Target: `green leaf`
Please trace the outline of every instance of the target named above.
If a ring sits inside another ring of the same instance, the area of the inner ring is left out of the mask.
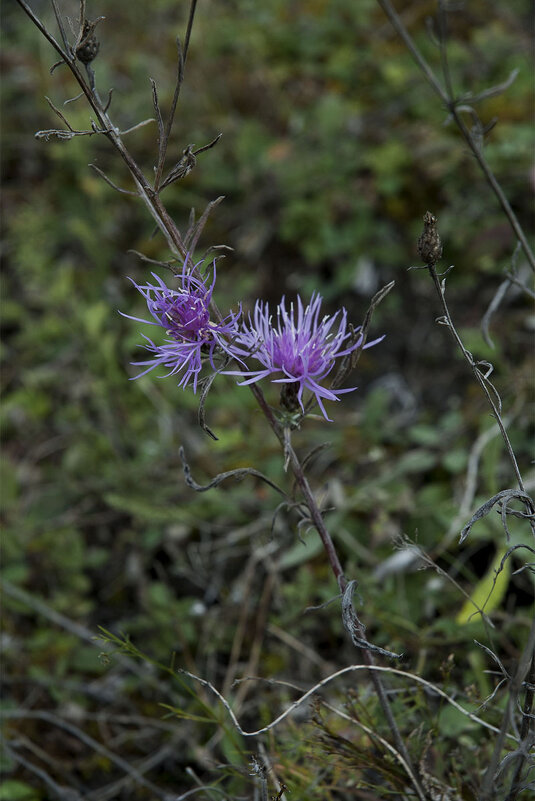
[[[476,607],[489,614],[499,606],[505,594],[509,581],[511,570],[509,558],[505,563],[503,568],[496,576],[496,572],[499,568],[501,561],[506,552],[504,548],[497,552],[495,558],[484,577],[477,583],[469,599],[466,600],[456,619],[458,624],[463,625],[472,621],[474,614],[477,614]]]
[[[33,788],[26,784],[15,780],[6,780],[0,788],[0,801],[38,801],[39,796]]]

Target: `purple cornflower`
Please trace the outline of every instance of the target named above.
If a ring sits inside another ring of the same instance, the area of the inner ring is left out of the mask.
[[[260,362],[261,368],[254,370],[228,371],[228,374],[240,375],[246,378],[240,385],[250,384],[281,372],[283,377],[271,379],[273,383],[296,385],[296,399],[304,412],[302,396],[305,388],[312,392],[325,418],[329,420],[322,399],[338,401],[340,394],[354,391],[356,387],[344,389],[327,389],[319,384],[331,371],[337,358],[347,355],[361,345],[361,338],[351,342],[351,332],[348,328],[346,310],[342,309],[333,316],[319,318],[322,299],[319,294],[313,294],[309,305],[305,309],[299,295],[297,299],[297,317],[293,302],[287,312],[284,296],[277,308],[277,322],[274,326],[268,304],[257,301],[248,325],[244,323],[235,335],[231,349],[233,356],[254,358]],[[382,340],[381,336],[363,347],[368,348]]]
[[[142,346],[154,356],[144,361],[131,362],[137,366],[149,366],[134,379],[161,365],[169,369],[168,376],[183,372],[179,385],[185,388],[192,379],[195,393],[203,358],[207,355],[213,370],[217,369],[214,363],[214,352],[218,347],[229,353],[229,345],[226,337],[232,336],[236,329],[241,310],[237,314],[231,313],[218,323],[210,319],[210,302],[216,278],[215,261],[213,267],[213,279],[210,286],[187,270],[186,259],[181,276],[177,276],[180,287],[171,290],[156,274],[152,274],[157,283],[141,285],[130,279],[146,300],[148,309],[155,321],[144,319],[121,313],[124,317],[164,328],[169,338],[160,346],[143,334],[148,343]]]

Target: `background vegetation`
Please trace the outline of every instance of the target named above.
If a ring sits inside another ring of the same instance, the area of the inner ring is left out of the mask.
[[[175,798],[198,785],[213,785],[199,798],[253,798],[259,787],[249,765],[253,754],[267,755],[275,776],[289,787],[292,801],[383,798],[404,791],[395,764],[385,773],[385,755],[358,728],[323,709],[304,706],[279,727],[255,741],[239,736],[212,694],[156,665],[184,667],[221,689],[246,729],[264,726],[296,696],[291,688],[258,681],[231,685],[244,675],[284,680],[304,690],[325,675],[360,659],[343,630],[337,602],[308,613],[337,593],[315,532],[298,531],[293,513],[274,514],[278,500],[268,488],[249,480],[196,495],[184,485],[178,449],[183,444],[197,480],[250,464],[286,484],[280,450],[248,392],[220,376],[207,402],[208,422],[220,439],[210,442],[197,425],[198,398],[151,374],[131,384],[141,329],[116,311],[143,315],[142,303],[126,276],[139,280],[148,270],[128,249],[164,260],[170,255],[141,204],[113,192],[87,165],[93,161],[121,186],[132,187],[107,143],[95,137],[45,143],[32,134],[57,125],[43,95],[59,105],[77,92],[65,69],[49,75],[53,52],[14,3],[3,8],[3,139],[4,211],[2,483],[4,611],[3,664],[8,736],[0,799],[33,801],[61,797],[50,781],[90,799]],[[310,480],[332,510],[327,516],[348,577],[358,579],[369,640],[404,655],[402,667],[436,683],[474,710],[498,683],[495,661],[473,641],[482,641],[508,665],[515,665],[531,621],[533,582],[519,555],[486,605],[495,629],[462,610],[481,580],[485,599],[505,543],[499,518],[486,517],[460,549],[457,534],[479,504],[514,481],[488,407],[436,317],[441,313],[429,276],[406,268],[418,262],[415,246],[427,208],[437,215],[445,248],[450,306],[469,350],[492,363],[515,451],[528,483],[533,414],[530,306],[523,292],[512,286],[490,324],[494,349],[483,339],[480,321],[511,263],[516,240],[477,166],[375,1],[206,0],[199,5],[172,146],[177,158],[189,142],[201,146],[223,132],[219,145],[201,156],[196,170],[162,196],[180,227],[185,228],[189,212],[224,194],[204,233],[199,250],[221,243],[235,248],[219,266],[218,303],[223,308],[320,290],[331,313],[343,304],[358,324],[375,290],[394,279],[396,286],[374,316],[373,333],[387,338],[359,361],[358,390],[331,408],[335,424],[308,420],[294,440],[301,452],[330,441],[310,468]],[[520,220],[529,230],[530,138],[529,3],[519,0],[500,5],[474,0],[451,11],[449,55],[456,92],[476,94],[520,71],[507,91],[478,105],[484,124],[499,119],[486,138],[486,154]],[[89,16],[105,15],[95,68],[100,89],[115,88],[112,113],[124,129],[153,114],[148,76],[156,78],[164,104],[171,99],[176,52],[173,38],[185,32],[186,2],[106,3],[90,3]],[[392,680],[395,707],[412,755],[463,799],[472,799],[493,743],[486,731],[420,688]],[[323,694],[384,736],[389,736],[363,680],[350,673]],[[439,53],[425,25],[435,2],[404,3],[403,19],[432,65]],[[129,638],[153,663],[123,654],[103,656],[98,627]],[[128,143],[148,173],[155,161],[155,125],[132,134]],[[406,536],[434,559],[441,572],[400,562],[400,539]],[[73,126],[88,128],[88,111],[81,100],[65,107]],[[483,714],[498,726],[504,706],[499,692]],[[479,458],[472,495],[466,478],[470,458]],[[510,522],[514,543],[527,538],[521,520]],[[34,9],[53,24],[47,3],[34,2]]]

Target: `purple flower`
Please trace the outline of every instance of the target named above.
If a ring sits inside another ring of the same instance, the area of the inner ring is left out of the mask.
[[[272,375],[283,374],[281,378],[273,378],[272,383],[295,384],[296,398],[303,412],[304,408],[302,397],[305,389],[313,393],[325,418],[329,420],[322,399],[338,401],[339,395],[357,389],[327,389],[319,383],[329,375],[337,358],[347,355],[361,345],[361,337],[354,341],[347,324],[347,313],[344,308],[332,316],[319,317],[322,300],[320,294],[313,294],[309,305],[305,309],[299,295],[297,299],[297,315],[293,302],[288,313],[284,296],[277,308],[276,325],[274,326],[268,305],[260,301],[256,302],[253,316],[248,325],[244,323],[235,335],[231,349],[232,354],[238,357],[247,357],[258,360],[261,366],[256,370],[228,371],[228,374],[240,375],[246,378],[240,385],[250,384]],[[381,336],[363,347],[368,348],[382,340]]]
[[[232,313],[218,323],[210,319],[210,302],[216,278],[215,261],[213,267],[213,279],[210,286],[203,280],[194,276],[187,268],[186,259],[181,276],[177,276],[179,283],[178,289],[170,289],[156,274],[152,273],[157,284],[138,285],[131,279],[133,284],[145,298],[148,309],[155,321],[147,320],[120,313],[131,319],[163,328],[169,337],[162,345],[158,345],[143,334],[147,342],[143,347],[152,354],[152,358],[131,363],[137,366],[149,366],[134,379],[161,365],[169,370],[168,375],[183,373],[179,383],[184,389],[192,379],[195,393],[203,359],[207,356],[213,369],[217,369],[214,363],[214,353],[218,347],[228,353],[229,345],[226,338],[235,332],[241,311],[236,314]]]

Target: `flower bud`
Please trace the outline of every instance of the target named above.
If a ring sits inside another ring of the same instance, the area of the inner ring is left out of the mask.
[[[423,218],[424,224],[424,229],[418,240],[417,247],[418,253],[426,265],[435,265],[440,259],[442,255],[442,244],[436,227],[437,219],[433,214],[427,211]]]
[[[94,32],[97,22],[90,22],[85,19],[83,26],[80,42],[74,50],[79,61],[86,65],[90,63],[97,55],[99,51],[100,43],[95,36]]]

